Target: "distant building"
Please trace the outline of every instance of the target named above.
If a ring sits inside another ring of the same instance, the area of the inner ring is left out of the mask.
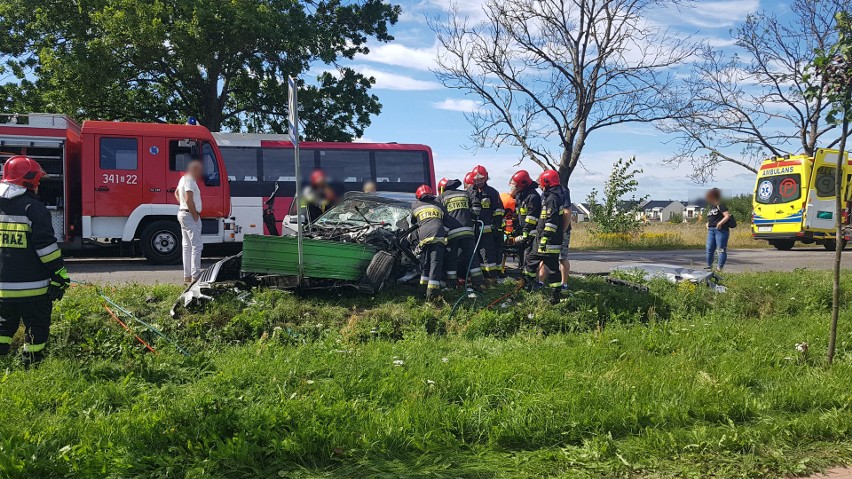
[[[692,201],[687,203],[683,210],[683,216],[685,220],[693,220],[698,218],[702,216],[704,211],[707,206],[707,202],[702,199]]]
[[[572,222],[577,223],[586,222],[590,221],[591,213],[589,205],[584,203],[572,203],[571,206]]]
[[[676,215],[684,215],[685,205],[679,201],[667,200],[648,200],[640,206],[644,219],[651,222],[666,222],[671,221],[672,217]]]

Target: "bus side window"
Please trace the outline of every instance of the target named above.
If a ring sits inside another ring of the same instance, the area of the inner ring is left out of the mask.
[[[427,157],[426,153],[419,151],[376,151],[375,155],[376,171],[376,177],[380,179],[379,182],[386,179],[393,183],[407,183],[418,184],[429,183],[429,171]]]
[[[356,183],[359,187],[366,180],[371,178],[370,153],[368,150],[333,150],[320,150],[320,166],[331,179],[336,182],[349,183]]]

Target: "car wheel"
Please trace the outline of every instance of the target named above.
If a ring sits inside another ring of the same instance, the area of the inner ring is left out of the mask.
[[[791,250],[795,244],[795,240],[774,240],[769,243],[778,250],[785,251]]]
[[[374,255],[366,271],[365,278],[374,291],[380,291],[383,287],[390,276],[396,261],[395,257],[391,254],[385,251],[380,251]]]
[[[837,245],[835,240],[827,240],[822,243],[822,244],[825,249],[829,251],[836,251],[836,247]],[[841,241],[841,250],[845,250],[845,249],[847,245],[847,241],[843,238]]]
[[[180,262],[182,253],[180,227],[177,222],[165,220],[160,220],[152,223],[143,229],[140,237],[141,249],[149,263],[158,265],[177,264]]]

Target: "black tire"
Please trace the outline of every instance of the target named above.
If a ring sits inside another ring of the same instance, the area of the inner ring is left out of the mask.
[[[787,251],[793,248],[795,244],[795,240],[773,240],[769,242],[773,246],[778,250],[783,251]]]
[[[822,244],[824,248],[828,251],[836,251],[836,241],[834,240],[827,240],[822,242]],[[847,245],[847,241],[843,238],[841,241],[841,249],[844,251]]]
[[[374,256],[366,270],[365,277],[366,282],[376,293],[382,289],[392,273],[396,260],[393,255],[385,251],[378,251]]]
[[[140,244],[143,254],[149,263],[157,265],[168,265],[180,263],[182,256],[181,233],[179,224],[175,221],[163,220],[158,220],[150,224],[143,229],[140,238]]]

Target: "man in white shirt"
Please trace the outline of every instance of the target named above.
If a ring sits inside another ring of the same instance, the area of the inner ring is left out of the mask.
[[[175,195],[179,203],[178,220],[181,226],[182,236],[184,282],[188,283],[198,279],[201,272],[201,256],[203,247],[202,234],[202,225],[200,215],[202,208],[202,200],[198,182],[203,176],[203,163],[198,159],[193,159],[187,164],[185,173],[181,178],[176,188]]]

